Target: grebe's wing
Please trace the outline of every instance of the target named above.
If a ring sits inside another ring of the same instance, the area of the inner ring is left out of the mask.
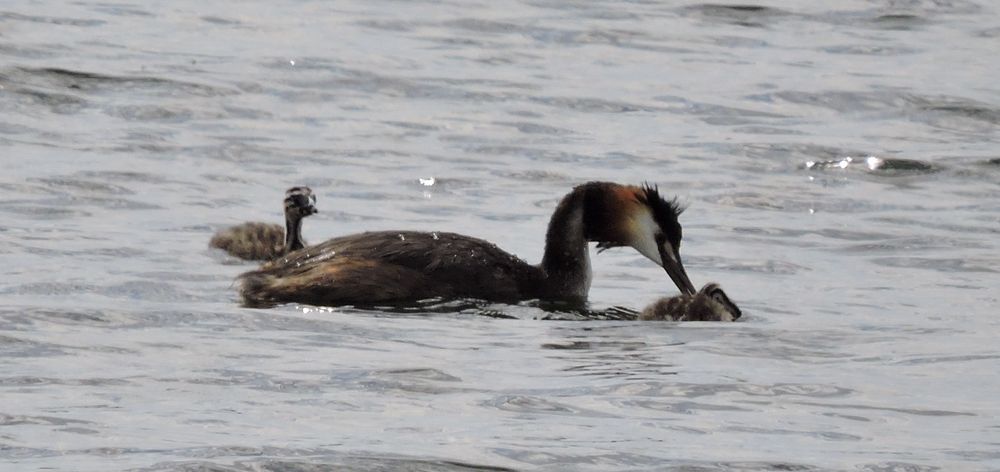
[[[260,270],[279,276],[313,270],[323,272],[327,266],[336,266],[343,260],[365,260],[412,270],[441,284],[449,286],[456,296],[468,296],[482,298],[523,298],[525,291],[540,286],[538,269],[487,241],[455,233],[403,231],[380,231],[343,236],[287,254],[263,265]]]
[[[263,268],[272,268],[318,264],[337,257],[362,258],[388,262],[417,270],[436,271],[459,268],[527,265],[524,261],[485,240],[454,233],[405,231],[379,231],[342,236],[291,253],[268,263]]]

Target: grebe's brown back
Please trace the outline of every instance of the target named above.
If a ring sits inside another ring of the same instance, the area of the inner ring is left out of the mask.
[[[315,207],[316,199],[309,187],[292,187],[286,191],[284,202],[285,227],[275,224],[248,222],[221,230],[214,235],[210,241],[210,246],[224,250],[232,256],[247,260],[270,260],[298,249],[302,248],[306,245],[301,235],[302,219],[318,212]]]
[[[695,321],[734,321],[742,316],[741,310],[735,304],[716,283],[708,283],[697,294],[691,295],[687,294],[671,297],[662,298],[646,307],[639,315],[639,320]]]
[[[586,301],[591,279],[588,242],[597,242],[600,249],[629,245],[662,267],[682,292],[693,295],[695,291],[682,265],[679,249],[682,236],[678,216],[682,211],[676,202],[663,199],[654,186],[629,186],[604,182],[591,182],[575,188],[561,200],[550,219],[542,262],[538,265],[531,265],[484,240],[458,234],[405,231],[370,232],[340,237],[289,254],[264,264],[260,269],[242,274],[239,279],[242,298],[248,306],[263,306],[291,302],[332,306],[350,304],[405,303],[434,298],[472,298],[502,301],[514,301],[532,299]]]

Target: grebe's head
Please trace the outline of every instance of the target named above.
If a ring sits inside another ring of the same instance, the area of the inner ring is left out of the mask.
[[[663,268],[681,292],[687,294],[695,294],[695,290],[684,269],[679,250],[682,237],[682,228],[678,220],[683,209],[676,199],[666,200],[659,193],[657,187],[650,185],[630,186],[608,183],[591,183],[598,191],[588,193],[585,202],[584,222],[588,240],[597,241],[601,250],[613,247],[630,246]]]
[[[725,293],[717,283],[709,283],[702,287],[699,293],[713,299],[727,309],[732,315],[734,320],[739,319],[742,315],[741,310],[736,305]]]
[[[285,212],[286,216],[292,217],[301,218],[317,213],[318,211],[315,206],[316,198],[309,187],[290,187],[286,192],[284,202]]]

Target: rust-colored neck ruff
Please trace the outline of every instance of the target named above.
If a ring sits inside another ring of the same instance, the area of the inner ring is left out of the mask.
[[[546,282],[543,296],[556,294],[586,299],[591,279],[591,269],[588,242],[595,241],[606,247],[626,245],[628,238],[621,223],[623,214],[627,206],[635,203],[634,188],[606,182],[591,182],[576,187],[560,201],[552,216],[547,230],[544,256],[541,265]]]

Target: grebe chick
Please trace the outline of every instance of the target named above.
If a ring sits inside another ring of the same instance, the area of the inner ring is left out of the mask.
[[[741,310],[735,304],[716,283],[707,283],[697,294],[691,295],[686,294],[672,297],[664,297],[646,307],[640,314],[638,319],[643,320],[692,321],[734,321],[742,316]]]
[[[247,260],[270,260],[298,249],[302,248],[306,245],[301,235],[302,219],[318,212],[315,206],[316,199],[309,187],[292,187],[286,191],[284,202],[285,227],[275,224],[248,222],[218,231],[211,239],[209,245],[224,250],[232,256]]]
[[[696,293],[682,265],[679,249],[682,235],[678,217],[682,210],[676,202],[663,199],[654,186],[630,186],[604,182],[591,182],[576,187],[559,202],[549,222],[543,258],[539,265],[531,265],[484,240],[455,233],[400,231],[369,232],[335,238],[263,264],[260,269],[242,274],[239,278],[241,297],[247,306],[269,306],[279,303],[298,303],[332,306],[352,304],[407,303],[434,298],[448,299],[469,298],[507,302],[533,299],[581,302],[586,300],[591,280],[588,242],[597,242],[600,250],[622,246],[630,246],[662,267],[683,293]]]

